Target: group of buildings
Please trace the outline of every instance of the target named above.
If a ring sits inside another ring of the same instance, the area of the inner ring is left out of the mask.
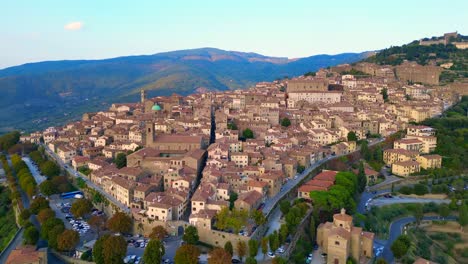
[[[407,129],[405,138],[395,141],[394,144],[393,149],[388,149],[383,152],[383,160],[387,166],[391,167],[392,173],[396,175],[406,177],[412,174],[419,173],[421,169],[426,169],[424,170],[441,168],[442,164],[442,156],[435,154],[429,154],[435,151],[437,144],[437,138],[435,135],[435,131],[433,128],[426,126],[409,126]]]
[[[285,182],[307,167],[329,155],[347,154],[356,150],[356,143],[347,141],[348,132],[354,132],[359,140],[372,135],[386,136],[408,127],[408,122],[419,122],[428,117],[439,115],[449,105],[456,101],[454,94],[434,86],[433,76],[418,75],[426,85],[408,85],[407,80],[400,80],[388,66],[361,63],[353,66],[346,65],[320,70],[313,76],[302,76],[292,79],[259,83],[250,89],[179,96],[175,95],[150,98],[142,90],[140,103],[113,104],[108,110],[84,115],[81,121],[72,122],[62,127],[53,127],[21,137],[21,141],[43,142],[65,162],[77,169],[84,167],[92,171],[87,177],[123,204],[130,208],[135,218],[162,222],[184,220],[199,228],[212,229],[217,212],[229,204],[228,200],[234,192],[238,197],[234,204],[235,208],[249,211],[258,209],[265,200],[276,195]],[[434,149],[433,136],[409,127],[407,139],[396,142],[395,152],[406,152],[410,159],[404,159],[390,151],[385,157],[387,164],[392,164],[396,175],[411,174],[415,168],[408,172],[404,162],[418,162],[418,167],[433,167],[432,156],[418,156]],[[299,197],[307,197],[310,190],[326,190],[334,184],[334,172],[324,172],[299,190]],[[336,216],[344,219],[344,226],[330,231],[353,239],[357,229],[350,230],[345,216]],[[126,167],[118,168],[113,161],[119,153],[126,154]],[[366,77],[340,73],[353,68],[368,73]],[[352,254],[373,254],[353,247]],[[247,129],[253,132],[253,138],[244,136]]]

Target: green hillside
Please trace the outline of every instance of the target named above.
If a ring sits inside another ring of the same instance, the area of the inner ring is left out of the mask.
[[[454,63],[449,69],[443,71],[440,77],[440,81],[443,83],[453,82],[455,79],[466,78],[468,77],[468,49],[459,49],[452,43],[455,42],[468,41],[468,36],[459,35],[455,38],[450,38],[448,45],[440,44],[435,44],[428,46],[420,45],[420,41],[417,40],[405,45],[391,47],[380,51],[373,56],[369,57],[365,61],[383,65],[398,65],[402,63],[406,60],[410,61],[414,61],[422,65],[442,65],[446,63]],[[433,37],[432,39],[426,38],[422,41],[436,40],[440,40],[444,37]]]
[[[0,90],[3,95],[0,99],[0,132],[15,129],[32,130],[60,124],[80,117],[82,113],[105,109],[111,103],[138,100],[139,89],[147,89],[149,96],[168,95],[174,93],[185,95],[195,92],[199,87],[211,90],[222,90],[247,88],[258,81],[271,81],[279,77],[296,76],[309,71],[314,71],[320,68],[339,64],[356,62],[366,57],[368,53],[347,53],[335,55],[319,55],[292,61],[285,58],[269,57],[253,53],[246,53],[208,48],[161,53],[152,55],[123,57],[103,60],[55,61],[27,64],[0,70]]]

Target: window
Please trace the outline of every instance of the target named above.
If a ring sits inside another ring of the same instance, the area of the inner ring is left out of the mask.
[[[335,245],[340,245],[340,242],[339,241],[335,241]]]

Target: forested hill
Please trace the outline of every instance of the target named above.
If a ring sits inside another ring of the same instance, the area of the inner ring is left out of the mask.
[[[100,60],[57,61],[32,63],[0,70],[0,90],[2,94],[0,98],[0,132],[15,129],[24,129],[28,130],[42,128],[48,125],[56,125],[74,118],[78,118],[83,112],[106,108],[111,102],[136,101],[141,88],[148,90],[148,96],[165,95],[176,93],[184,95],[201,90],[222,90],[246,88],[260,81],[269,81],[286,76],[295,76],[324,67],[355,62],[365,58],[368,53],[347,53],[335,55],[320,55],[292,60],[286,58],[270,57],[257,54],[222,50],[210,48],[169,52],[143,56],[134,56]]]

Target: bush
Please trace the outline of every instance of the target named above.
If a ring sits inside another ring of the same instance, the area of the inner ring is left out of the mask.
[[[448,194],[449,192],[448,186],[445,184],[439,184],[437,185],[433,185],[432,188],[432,193],[437,194]]]
[[[426,185],[420,184],[415,184],[414,187],[414,193],[417,195],[424,195],[428,193],[429,193],[429,191]]]
[[[413,188],[412,188],[408,186],[405,186],[401,187],[398,191],[399,193],[407,195],[412,194],[414,192]]]

